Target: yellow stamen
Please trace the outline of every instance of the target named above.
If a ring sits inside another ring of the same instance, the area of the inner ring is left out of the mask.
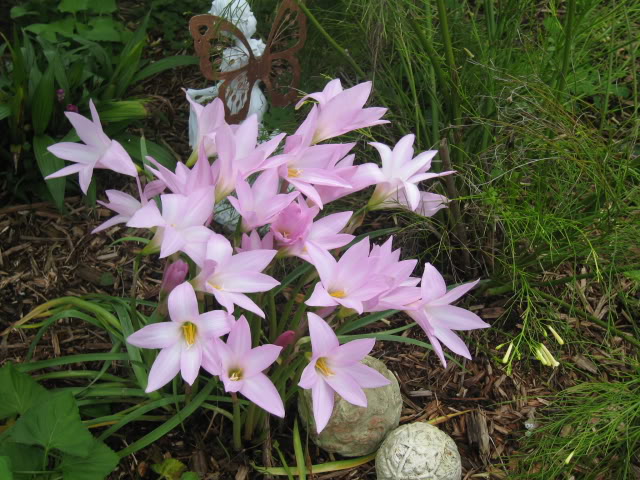
[[[347,293],[343,290],[335,290],[329,292],[330,295],[335,298],[342,298],[346,297]]]
[[[328,377],[329,376],[333,376],[335,373],[329,368],[327,360],[325,357],[320,357],[316,362],[316,369],[323,375]]]
[[[302,174],[302,170],[301,169],[293,168],[288,168],[288,177],[292,178],[296,178],[300,176]]]
[[[229,379],[232,381],[238,381],[242,380],[243,376],[243,372],[242,369],[237,368],[229,371]]]
[[[223,290],[223,287],[221,285],[213,283],[214,282],[208,282],[211,287],[217,290]]]
[[[195,343],[197,333],[197,329],[196,325],[190,322],[184,322],[181,327],[184,338],[189,347]]]

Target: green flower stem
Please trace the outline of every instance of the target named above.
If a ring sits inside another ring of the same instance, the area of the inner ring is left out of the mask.
[[[281,333],[278,329],[277,313],[276,310],[275,296],[273,293],[273,289],[267,293],[268,308],[269,326],[269,333],[268,337],[270,342],[272,343],[276,340],[278,335]]]
[[[570,56],[573,39],[573,34],[574,20],[576,8],[576,0],[569,0],[568,2],[565,23],[565,40],[564,44],[562,65],[559,78],[558,77],[557,89],[559,93],[562,93],[566,84],[566,78],[568,74],[571,55]]]
[[[252,439],[255,426],[256,415],[257,407],[254,403],[251,403],[248,409],[245,421],[244,428],[244,439],[249,442]]]
[[[241,431],[242,423],[240,411],[240,407],[236,393],[230,393],[233,401],[233,446],[236,451],[242,451],[242,444]]]

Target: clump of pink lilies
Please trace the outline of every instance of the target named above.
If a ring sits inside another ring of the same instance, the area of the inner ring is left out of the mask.
[[[266,373],[272,368],[286,368],[290,385],[312,390],[313,411],[318,432],[324,428],[331,417],[335,393],[356,406],[367,407],[365,389],[387,385],[385,377],[360,362],[374,347],[374,339],[360,339],[341,344],[332,326],[369,312],[403,311],[424,330],[441,362],[446,365],[442,344],[457,354],[470,359],[471,352],[455,331],[489,327],[476,314],[452,304],[476,285],[475,281],[448,290],[441,274],[429,263],[424,265],[422,278],[412,276],[417,260],[401,260],[401,251],[393,249],[391,237],[381,245],[371,245],[368,236],[357,240],[351,232],[367,211],[402,207],[429,217],[446,206],[447,198],[418,189],[421,182],[455,172],[429,172],[436,150],[413,154],[414,135],[405,135],[394,147],[371,142],[382,163],[355,163],[354,143],[325,143],[331,139],[354,130],[381,124],[386,108],[364,108],[372,90],[370,81],[345,90],[337,79],[328,83],[323,91],[309,94],[298,103],[316,102],[294,135],[280,134],[261,144],[258,140],[259,125],[255,114],[238,125],[227,125],[220,99],[198,108],[197,160],[192,167],[179,162],[173,172],[149,157],[150,165],[136,166],[122,146],[105,135],[94,103],[90,103],[92,121],[76,113],[66,113],[83,143],[59,143],[48,148],[54,154],[73,163],[47,178],[79,173],[80,188],[86,192],[96,167],[136,177],[139,198],[114,190],[107,190],[108,203],[100,203],[117,214],[93,231],[97,232],[120,224],[150,231],[151,240],[143,252],[168,259],[161,294],[166,320],[147,324],[128,337],[127,342],[137,347],[160,350],[148,374],[147,393],[161,389],[178,374],[191,386],[203,370],[220,379],[222,387],[236,399],[237,392],[275,416],[283,417],[286,382],[272,382]],[[371,186],[373,194],[357,213],[346,211],[321,215],[326,204]],[[294,281],[300,284],[288,298],[275,275],[285,269],[275,267],[286,257],[311,268]],[[227,202],[238,214],[237,228],[227,237],[210,229],[217,203]],[[206,295],[211,295],[218,308],[203,312]]]

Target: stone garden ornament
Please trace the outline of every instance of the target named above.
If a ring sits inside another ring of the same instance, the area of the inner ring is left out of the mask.
[[[197,101],[205,100],[216,94],[224,103],[226,122],[237,123],[253,112],[260,118],[266,112],[267,104],[260,85],[264,86],[272,105],[280,107],[290,104],[297,98],[300,73],[300,66],[295,54],[303,47],[306,37],[306,17],[294,0],[284,0],[278,10],[266,43],[259,39],[250,38],[256,31],[256,21],[246,0],[213,0],[211,14],[197,15],[191,19],[189,27],[194,43],[196,54],[200,59],[200,69],[205,77],[218,83],[209,89],[190,91],[190,95]]]

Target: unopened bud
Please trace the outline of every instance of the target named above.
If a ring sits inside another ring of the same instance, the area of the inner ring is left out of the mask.
[[[170,293],[173,289],[184,282],[189,272],[189,267],[187,263],[182,260],[177,260],[169,265],[165,271],[161,286],[161,294],[166,295]]]
[[[65,98],[65,90],[63,89],[57,89],[56,91],[56,95],[58,102],[62,102]]]
[[[68,104],[66,107],[66,111],[71,112],[78,113],[79,110],[77,106],[73,104]]]
[[[294,341],[295,337],[295,332],[292,330],[288,330],[284,332],[275,340],[274,344],[278,346],[280,346],[284,348],[291,344]]]

